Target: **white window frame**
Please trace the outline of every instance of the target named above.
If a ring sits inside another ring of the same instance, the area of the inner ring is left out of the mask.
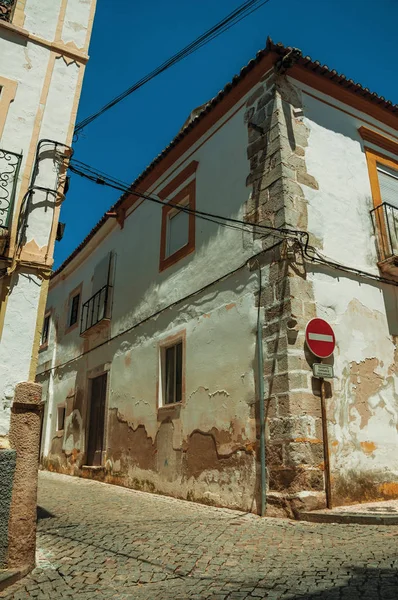
[[[165,339],[159,345],[159,367],[158,400],[158,408],[165,408],[180,406],[185,402],[185,357],[186,353],[185,330],[176,335]],[[176,388],[177,384],[176,369],[177,365],[175,363],[173,402],[166,402],[167,394],[167,372],[166,357],[167,351],[171,348],[176,347],[181,343],[181,388],[180,399],[176,402]]]

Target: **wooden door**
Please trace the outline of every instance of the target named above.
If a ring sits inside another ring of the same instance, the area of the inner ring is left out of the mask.
[[[91,393],[89,417],[88,446],[87,444],[87,465],[98,466],[102,465],[102,454],[104,443],[105,409],[106,399],[107,375],[106,373],[91,380]]]

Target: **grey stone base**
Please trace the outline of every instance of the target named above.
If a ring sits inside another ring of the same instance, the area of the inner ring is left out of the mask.
[[[0,570],[6,566],[8,546],[8,529],[10,510],[12,495],[13,482],[16,463],[16,454],[15,450],[0,450]]]

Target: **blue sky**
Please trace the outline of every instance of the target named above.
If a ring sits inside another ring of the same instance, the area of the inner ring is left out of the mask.
[[[398,21],[398,0],[380,0],[376,3],[365,0],[272,0],[267,4],[209,44],[153,80],[87,127],[74,146],[76,158],[127,182],[133,181],[176,134],[193,108],[209,100],[264,46],[268,35],[276,42],[300,48],[303,52],[398,104],[398,79],[396,73],[396,25]],[[241,4],[243,0],[150,0],[146,2],[123,0],[114,3],[97,0],[97,9],[90,49],[90,57],[85,76],[78,116],[78,121],[86,117],[164,61]],[[67,222],[64,239],[56,244],[55,267],[59,266],[89,232],[119,195],[116,191],[98,186],[73,175],[70,189],[62,208],[61,221]]]

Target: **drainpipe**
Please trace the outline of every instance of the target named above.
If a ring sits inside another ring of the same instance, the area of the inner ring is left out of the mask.
[[[261,309],[262,278],[261,267],[257,260],[258,267],[259,281],[258,314],[257,312],[257,351],[258,373],[259,412],[260,422],[260,454],[261,476],[261,501],[260,512],[261,516],[265,516],[266,504],[266,464],[265,441],[265,420],[264,397],[264,370],[263,351],[262,332]]]

